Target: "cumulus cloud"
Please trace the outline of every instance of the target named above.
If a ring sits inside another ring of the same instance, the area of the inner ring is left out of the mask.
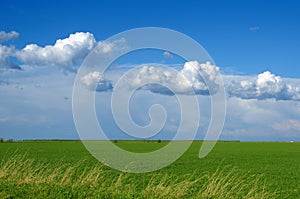
[[[54,45],[48,45],[44,47],[41,47],[35,44],[26,45],[26,47],[16,52],[16,57],[21,61],[26,64],[35,65],[50,65],[50,66],[54,65],[59,66],[72,67],[80,64],[87,54],[93,49],[96,44],[96,41],[92,33],[88,33],[78,32],[74,34],[70,34],[69,38],[61,39],[57,40]]]
[[[240,81],[232,81],[227,87],[227,92],[229,96],[238,97],[244,99],[257,99],[261,100],[271,98],[278,100],[300,100],[300,87],[293,86],[284,82],[280,76],[277,76],[268,71],[267,71],[258,75],[255,81],[246,80]]]
[[[105,91],[112,90],[112,85],[111,81],[105,79],[103,75],[103,74],[99,73],[101,72],[93,71],[95,72],[91,72],[86,75],[81,77],[81,81],[84,86],[89,90],[94,91],[96,87],[96,90],[97,92],[101,92]]]
[[[17,38],[19,35],[19,33],[15,31],[8,32],[8,33],[4,31],[0,31],[0,43],[13,39]]]
[[[166,51],[163,53],[163,55],[165,58],[169,58],[172,59],[173,57],[173,56],[170,52]]]
[[[139,88],[142,90],[149,90],[152,92],[166,95],[181,94],[185,94],[189,95],[194,94],[198,94],[205,95],[214,94],[218,91],[219,85],[217,82],[217,76],[219,72],[219,67],[215,66],[208,62],[201,64],[196,61],[185,62],[183,69],[179,71],[176,71],[169,68],[164,67],[148,66],[144,66],[133,71],[125,77],[127,85],[132,88]]]
[[[203,63],[201,64],[196,61],[191,61],[185,63],[183,70],[181,70],[181,72],[186,78],[193,87],[196,93],[201,94],[215,94],[219,89],[218,77],[220,69],[217,66],[213,65],[209,62]]]
[[[86,56],[90,53],[93,48],[97,47],[96,53],[106,54],[108,57],[111,53],[115,53],[119,50],[123,50],[126,46],[126,40],[122,38],[118,40],[110,42],[103,41],[97,42],[96,41],[93,34],[88,32],[76,32],[78,33],[71,34],[66,38],[57,40],[54,45],[40,46],[36,44],[30,44],[26,45],[23,49],[17,49],[16,50],[14,46],[0,45],[0,68],[21,69],[16,63],[33,66],[59,66],[65,68],[63,69],[74,71],[79,66]],[[0,34],[0,42],[8,40],[17,37],[18,33],[14,31],[8,33],[1,31]]]

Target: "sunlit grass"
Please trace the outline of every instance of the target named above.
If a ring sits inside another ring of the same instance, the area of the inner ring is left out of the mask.
[[[0,198],[20,197],[18,194],[28,194],[26,198],[115,198],[274,198],[276,194],[267,192],[263,183],[263,176],[249,173],[243,173],[237,169],[228,166],[223,168],[219,167],[216,171],[200,176],[195,172],[194,173],[181,176],[164,173],[145,174],[145,178],[140,174],[133,174],[120,172],[115,175],[103,165],[99,163],[89,167],[85,166],[84,161],[80,161],[75,164],[59,163],[55,165],[40,162],[36,159],[28,158],[27,154],[19,155],[16,154],[3,159],[0,164],[0,194]]]

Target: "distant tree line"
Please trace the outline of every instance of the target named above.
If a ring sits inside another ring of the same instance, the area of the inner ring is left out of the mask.
[[[13,139],[4,140],[3,138],[0,138],[0,143],[7,142],[13,142]]]

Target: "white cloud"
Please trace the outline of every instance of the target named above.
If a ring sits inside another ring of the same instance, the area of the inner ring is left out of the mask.
[[[208,62],[203,64],[201,64],[196,61],[185,62],[183,69],[180,71],[176,71],[172,69],[164,67],[150,66],[144,66],[136,69],[126,76],[125,80],[127,84],[130,88],[139,88],[143,90],[150,90],[151,92],[168,95],[179,94],[185,94],[190,95],[195,93],[205,95],[214,94],[218,91],[219,85],[217,82],[217,76],[219,72],[219,68],[215,66]],[[207,82],[203,81],[207,79]]]
[[[196,61],[189,61],[191,62],[186,62],[182,71],[181,72],[192,85],[194,89],[197,94],[214,94],[218,91],[219,87],[220,86],[218,82],[219,70],[220,70],[218,66],[213,65],[209,62],[203,63],[201,64]]]
[[[173,57],[173,55],[169,52],[167,51],[166,50],[163,54],[165,58],[169,58],[172,59]]]
[[[15,31],[8,32],[8,33],[4,31],[0,31],[0,43],[13,39],[17,38],[19,35],[19,33]]]
[[[15,69],[19,70],[21,69],[20,66],[19,66],[11,60],[14,56],[16,50],[15,49],[13,46],[5,46],[0,44],[0,69],[4,70],[11,69]]]
[[[11,47],[0,45],[0,64],[3,65],[7,60],[7,58],[13,55],[15,49],[12,47]]]
[[[116,53],[120,50],[124,50],[126,47],[126,39],[124,38],[120,38],[120,39],[108,42],[106,41],[102,41],[98,42],[97,47],[95,49],[95,53],[100,54],[105,54],[107,55],[111,53]]]
[[[103,74],[99,73],[101,72],[93,71],[95,72],[91,72],[86,75],[82,77],[81,76],[81,81],[85,87],[89,90],[94,91],[96,87],[96,91],[100,92],[105,91],[111,90],[112,89],[112,85],[111,81],[105,79],[103,75]]]
[[[115,53],[126,48],[126,40],[123,38],[112,42],[108,42],[104,41],[96,42],[93,34],[88,32],[76,32],[78,33],[71,34],[66,38],[57,40],[54,45],[40,46],[36,44],[30,44],[26,45],[23,49],[17,49],[13,46],[0,45],[0,68],[6,68],[21,69],[16,63],[23,64],[29,66],[57,66],[65,68],[63,69],[74,71],[81,64],[84,59],[91,51],[91,50],[97,46],[95,53],[101,53],[109,56],[113,53]],[[2,31],[0,34],[0,42],[2,37],[2,41],[17,37],[18,33],[14,31],[10,33],[6,33]]]
[[[300,140],[300,114],[300,79],[292,79],[282,78],[267,71],[257,76],[247,76],[227,75],[223,76],[227,84],[227,90],[229,97],[227,103],[227,116],[223,135],[229,138],[245,140]],[[28,131],[28,126],[37,126],[36,132],[46,131],[46,124],[56,126],[48,130],[48,136],[60,131],[64,128],[74,132],[73,125],[70,100],[64,100],[70,98],[75,74],[67,76],[57,76],[60,70],[55,67],[25,67],[23,72],[2,72],[0,80],[1,101],[0,112],[1,132],[7,131],[7,137],[11,136],[11,132],[16,131],[15,136],[24,137]],[[145,101],[148,100],[147,105],[160,100],[165,103],[171,117],[165,132],[176,131],[176,125],[180,122],[179,111],[175,108],[177,100],[170,101],[171,96],[165,96],[172,93],[164,87],[158,85],[169,85],[175,93],[188,95],[193,94],[191,88],[198,94],[208,95],[208,85],[212,94],[218,91],[219,85],[217,79],[219,68],[209,63],[201,64],[195,61],[185,63],[182,70],[176,71],[167,68],[147,65],[136,69],[127,79],[130,87],[142,86],[142,90],[150,90],[151,92],[139,92],[137,99],[141,98],[133,109],[133,117],[148,122],[147,107]],[[0,45],[0,69],[14,67],[13,61],[17,58],[25,64],[30,65],[44,65],[70,67],[77,66],[93,47],[100,44],[99,52],[108,55],[120,49],[126,43],[122,40],[110,43],[106,42],[96,42],[94,36],[90,33],[75,33],[65,39],[57,40],[55,44],[43,47],[35,44],[31,44],[20,50],[16,49],[12,46]],[[126,68],[122,66],[117,70],[111,71],[111,76],[105,73],[106,77],[97,71],[89,73],[81,78],[81,82],[87,89],[99,91],[111,90],[113,86],[110,78],[114,83],[117,78],[123,74]],[[201,111],[201,119],[210,117],[210,102],[208,97],[199,95]],[[103,93],[99,99],[102,105],[110,104],[109,94]],[[16,36],[0,36],[0,41],[16,38]],[[114,120],[107,119],[110,129]],[[148,82],[157,82],[158,84],[143,85]],[[183,119],[193,122],[192,116]],[[46,111],[48,116],[43,119]],[[48,70],[56,71],[50,74]],[[165,95],[155,95],[152,92]],[[23,90],[17,88],[22,85]],[[29,119],[28,112],[32,113]],[[16,85],[10,84],[15,81]],[[209,80],[204,83],[204,79]],[[45,101],[50,102],[45,105]],[[21,123],[16,126],[16,122]]]
[[[278,100],[300,100],[300,87],[295,86],[285,83],[281,77],[275,75],[268,71],[267,71],[258,75],[255,81],[251,80],[233,81],[227,86],[227,93],[231,96],[240,98],[245,99],[257,99],[262,100],[272,98]]]
[[[300,132],[300,121],[298,120],[292,119],[288,119],[283,121],[282,121],[278,123],[275,123],[273,126],[274,129],[280,131],[288,131],[293,130],[291,131],[296,131]]]
[[[58,39],[54,45],[48,45],[44,47],[41,47],[35,44],[30,44],[21,50],[16,52],[16,57],[21,61],[26,64],[33,65],[51,65],[51,66],[55,65],[57,66],[72,67],[80,64],[88,53],[93,49],[96,44],[96,41],[92,33],[88,33],[78,32],[74,34],[70,34],[69,38],[62,39]]]
[[[259,100],[253,99],[247,100],[239,98],[229,98],[227,101],[227,109],[226,120],[224,128],[222,135],[226,138],[232,139],[249,140],[289,140],[292,138],[299,140],[300,136],[298,127],[299,123],[300,111],[300,104],[298,101],[284,100],[278,101],[270,99],[263,100]]]

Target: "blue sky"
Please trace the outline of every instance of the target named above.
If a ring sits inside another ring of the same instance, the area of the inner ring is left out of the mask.
[[[72,116],[71,103],[72,88],[77,69],[85,55],[91,50],[88,43],[79,50],[72,53],[76,56],[51,62],[51,57],[35,59],[28,54],[21,52],[27,44],[35,44],[42,48],[48,45],[53,46],[58,39],[70,38],[70,34],[82,32],[87,42],[96,42],[100,42],[115,34],[129,29],[149,26],[169,28],[184,33],[199,42],[209,53],[224,76],[224,82],[228,84],[228,109],[224,132],[221,138],[226,139],[259,140],[300,140],[300,120],[298,94],[298,87],[300,80],[300,61],[299,57],[300,47],[300,3],[296,1],[185,1],[181,2],[167,1],[150,1],[146,2],[134,1],[84,1],[80,2],[68,1],[6,1],[1,3],[0,20],[0,31],[4,31],[6,36],[12,31],[16,31],[16,35],[4,40],[0,38],[2,49],[13,49],[19,52],[18,56],[0,59],[2,67],[0,74],[0,137],[19,139],[42,138],[77,138]],[[151,53],[145,52],[124,58],[122,64],[131,66],[145,63],[166,61],[166,64],[180,64],[183,68],[184,62],[175,56],[171,59],[164,57],[162,52]],[[279,83],[268,87],[263,87],[265,92],[258,97],[252,93],[251,86],[258,87],[257,79],[264,81],[267,77]],[[111,94],[105,92],[97,94],[100,101],[105,99]],[[155,101],[163,101],[164,96],[156,94]],[[21,67],[22,71],[11,68],[13,63]],[[114,126],[112,120],[106,122],[108,128]],[[112,73],[107,75],[113,82],[116,77]],[[238,87],[242,81],[250,87]],[[292,90],[286,91],[287,85],[291,85]],[[204,96],[199,96],[203,101],[207,100]],[[148,97],[153,94],[146,93],[144,97]],[[150,54],[149,59],[145,58],[145,54]],[[279,85],[281,91],[275,92]],[[135,110],[134,114],[138,115],[141,113]],[[270,70],[271,74],[263,73]]]
[[[173,29],[185,33],[196,40],[207,49],[216,62],[224,67],[232,67],[239,71],[252,74],[260,73],[266,68],[276,73],[289,77],[297,77],[300,71],[297,67],[300,61],[296,59],[300,48],[299,34],[300,30],[299,24],[300,20],[299,14],[300,6],[298,1],[195,1],[180,2],[168,1],[147,1],[142,3],[138,1],[83,1],[79,2],[69,1],[7,1],[2,3],[0,17],[0,27],[7,31],[15,30],[22,35],[13,43],[19,48],[29,43],[36,43],[40,45],[52,44],[57,39],[66,37],[71,33],[82,31],[92,32],[97,40],[103,40],[110,36],[119,32],[138,27],[155,26]]]

